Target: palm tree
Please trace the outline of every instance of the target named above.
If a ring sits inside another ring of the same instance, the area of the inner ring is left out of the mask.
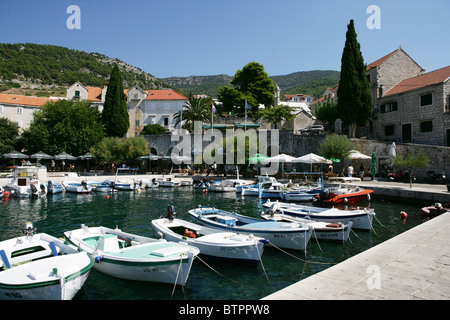
[[[174,114],[175,126],[176,126],[182,121],[184,121],[183,127],[191,132],[193,131],[195,121],[207,122],[211,123],[212,105],[213,102],[211,97],[205,98],[198,98],[194,97],[191,92],[188,98],[188,102],[183,105],[182,109]]]

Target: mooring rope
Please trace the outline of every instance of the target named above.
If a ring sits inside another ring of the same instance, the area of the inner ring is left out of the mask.
[[[305,260],[300,258],[296,256],[291,254],[288,252],[284,250],[279,247],[278,247],[271,242],[269,244],[271,245],[282,252],[296,259],[306,263],[319,264],[336,264],[336,262],[313,262],[315,261]]]
[[[173,288],[171,296],[171,300],[173,297],[174,293],[178,279],[179,274],[182,266],[183,257],[184,256],[180,255],[180,262],[179,267],[177,273],[177,274]]]
[[[269,279],[267,274],[262,260],[262,256],[259,251],[258,245],[256,245],[256,249],[257,249],[260,262],[261,265],[267,280],[269,284],[273,291],[274,293],[275,291]]]

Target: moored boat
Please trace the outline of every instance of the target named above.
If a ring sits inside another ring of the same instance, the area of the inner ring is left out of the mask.
[[[266,239],[245,234],[239,234],[232,232],[226,232],[186,221],[181,219],[175,218],[175,210],[173,206],[169,206],[169,215],[165,218],[152,220],[153,229],[169,241],[179,242],[183,242],[198,248],[200,250],[200,254],[217,259],[221,259],[243,263],[247,265],[256,266],[259,264],[264,249],[264,245],[267,241]]]
[[[83,193],[81,194],[90,193],[92,190],[92,186],[88,185],[86,181],[80,181],[82,182],[71,180],[67,180],[62,183],[64,187],[67,192],[76,193]]]
[[[10,181],[5,185],[5,190],[9,192],[9,196],[12,197],[22,198],[27,197],[38,197],[47,194],[47,189],[45,185],[41,182],[40,177],[46,177],[47,173],[45,167],[29,166],[19,166],[15,168]]]
[[[348,224],[349,222],[353,222],[352,227],[354,229],[371,230],[373,218],[375,215],[375,210],[366,208],[353,210],[342,210],[335,208],[324,208],[313,206],[302,205],[295,203],[273,202],[269,201],[263,204],[264,211],[268,212],[274,203],[276,203],[279,211],[280,210],[285,214],[297,217],[306,218],[317,221],[323,221],[329,223],[341,223]]]
[[[269,240],[271,244],[281,248],[300,250],[305,250],[306,246],[310,239],[313,229],[312,227],[297,223],[281,223],[273,221],[266,221],[262,219],[250,217],[214,208],[200,207],[188,211],[191,217],[195,222],[205,226],[221,230],[238,233],[249,234]]]
[[[372,199],[370,194],[374,191],[369,189],[364,189],[358,186],[354,187],[346,186],[338,185],[340,186],[326,188],[319,194],[317,196],[314,200],[320,203],[339,204],[355,203],[361,201],[369,201]]]
[[[86,252],[79,252],[75,246],[66,244],[60,239],[44,233],[33,233],[36,231],[29,222],[23,230],[25,235],[0,242],[0,299],[23,300],[69,300],[73,298],[86,281],[94,261]]]
[[[47,194],[54,194],[61,193],[65,190],[63,184],[57,182],[53,182],[50,180],[48,180],[47,183],[44,184],[46,188],[47,192]]]
[[[282,191],[281,196],[282,199],[286,201],[312,201],[322,190],[321,188],[317,188],[309,187],[306,189],[294,189],[290,190]]]
[[[279,210],[277,205],[272,205],[271,209],[267,212],[261,213],[261,218],[268,220],[272,220],[280,222],[285,222],[302,223],[313,226],[313,233],[312,237],[319,240],[334,241],[339,241],[346,242],[349,236],[353,222],[351,221],[346,224],[340,222],[338,223],[332,223],[321,221],[315,221],[310,219],[291,216],[283,213],[283,211]],[[276,202],[273,204],[277,204]]]
[[[199,254],[199,250],[192,246],[154,239],[124,232],[118,229],[111,229],[104,227],[89,227],[82,225],[80,229],[68,231],[64,233],[68,240],[81,249],[89,253],[95,260],[94,268],[99,271],[114,277],[122,279],[177,284],[184,286],[188,279],[194,258]]]

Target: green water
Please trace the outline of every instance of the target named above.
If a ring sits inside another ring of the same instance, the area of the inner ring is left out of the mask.
[[[424,204],[378,199],[374,199],[370,204],[377,214],[373,231],[353,231],[347,244],[310,241],[307,255],[308,263],[304,262],[305,252],[288,251],[289,255],[274,248],[266,248],[263,254],[262,263],[257,268],[253,268],[221,262],[195,260],[188,282],[184,288],[177,287],[172,296],[173,285],[138,282],[116,279],[92,270],[87,281],[75,298],[79,300],[94,299],[102,299],[139,300],[143,299],[232,300],[258,299],[318,272],[391,238],[423,222],[424,218],[420,214],[420,209]],[[122,191],[113,195],[108,199],[104,193],[81,195],[67,193],[35,199],[12,199],[0,201],[0,241],[21,235],[21,229],[26,221],[31,221],[38,230],[61,238],[64,231],[79,228],[81,223],[90,226],[105,226],[113,228],[117,226],[124,231],[146,236],[154,236],[150,220],[167,215],[167,205],[175,205],[179,218],[189,220],[188,210],[200,205],[211,206],[226,210],[257,217],[262,210],[262,202],[255,197],[242,197],[233,193],[207,193],[187,187],[178,188],[154,188],[138,193]],[[409,214],[405,222],[400,219],[401,210]]]

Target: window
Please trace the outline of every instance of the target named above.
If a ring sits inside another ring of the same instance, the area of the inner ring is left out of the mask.
[[[3,113],[3,105],[0,105],[0,113]]]
[[[164,117],[163,120],[164,126],[168,126],[169,124],[169,118],[168,117]]]
[[[422,121],[420,124],[420,130],[422,133],[431,132],[433,131],[433,121],[429,120],[431,121]]]
[[[396,102],[389,102],[391,103],[387,103],[380,106],[380,113],[386,113],[396,111],[398,110],[398,103]]]
[[[394,125],[388,125],[384,127],[384,130],[385,136],[392,136],[394,135],[394,131],[395,127]]]
[[[78,98],[80,97],[80,91],[76,90],[75,93],[75,97]]]
[[[139,127],[140,125],[140,120],[135,120],[135,126]]]
[[[23,108],[21,107],[17,107],[16,110],[17,115],[18,114],[22,114],[23,112]]]
[[[420,96],[420,102],[421,106],[425,106],[433,104],[432,103],[432,94],[430,93],[428,94],[427,94]]]

